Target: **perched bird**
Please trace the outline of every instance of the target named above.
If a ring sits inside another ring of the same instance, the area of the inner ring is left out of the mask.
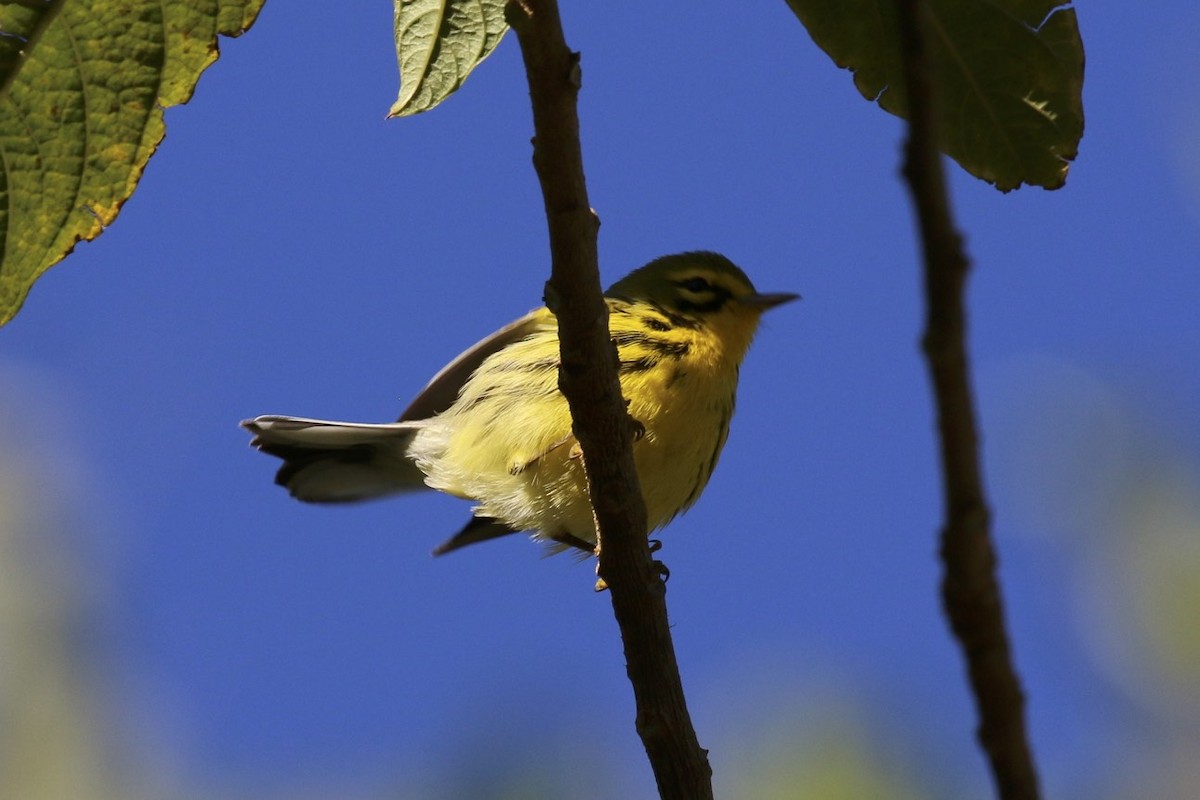
[[[574,546],[591,554],[597,537],[579,449],[567,404],[558,387],[559,346],[555,316],[544,306],[506,326],[461,354],[434,377],[396,422],[375,424],[328,421],[282,416],[261,416],[241,424],[255,435],[251,445],[284,461],[275,480],[301,501],[324,503],[356,501],[430,487],[476,503],[473,519],[433,553],[438,554],[506,534],[527,531],[559,550]],[[659,258],[625,276],[605,293],[612,339],[618,349],[620,387],[640,433],[632,447],[648,514],[649,534],[692,505],[708,482],[729,432],[740,366],[764,311],[798,297],[791,293],[759,294],[744,273],[727,258],[712,252],[690,252]]]

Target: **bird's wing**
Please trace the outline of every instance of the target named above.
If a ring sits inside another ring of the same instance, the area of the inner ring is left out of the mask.
[[[507,346],[555,324],[553,316],[544,308],[539,308],[505,326],[469,348],[440,370],[402,413],[397,421],[402,422],[426,419],[446,410],[454,403],[463,385],[486,358]]]
[[[436,556],[442,555],[468,545],[520,532],[501,522],[489,517],[474,517],[456,534],[433,550],[432,554]]]

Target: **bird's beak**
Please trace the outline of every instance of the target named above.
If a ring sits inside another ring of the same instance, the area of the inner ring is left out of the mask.
[[[800,294],[784,292],[779,293],[755,293],[741,296],[736,299],[740,303],[764,311],[801,298]]]

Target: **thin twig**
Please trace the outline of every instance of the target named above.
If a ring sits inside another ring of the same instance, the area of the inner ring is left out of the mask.
[[[924,251],[927,322],[923,345],[932,379],[937,410],[945,499],[945,519],[940,548],[945,571],[942,586],[942,601],[953,631],[963,650],[979,717],[978,738],[989,759],[998,796],[1006,800],[1036,800],[1040,795],[1035,767],[1025,728],[1024,698],[1013,663],[1004,619],[1001,591],[996,576],[996,557],[989,530],[990,520],[979,460],[978,440],[965,335],[964,293],[969,264],[951,212],[938,144],[934,92],[924,40],[924,4],[919,0],[897,0],[909,117],[904,171],[916,208]]]
[[[535,132],[533,161],[541,184],[550,235],[552,274],[545,294],[558,319],[561,354],[560,388],[569,403],[576,437],[581,447],[599,534],[599,575],[608,584],[637,706],[636,726],[652,766],[661,798],[698,800],[712,797],[711,772],[705,750],[700,747],[688,713],[669,628],[663,581],[648,548],[646,514],[632,455],[633,423],[627,415],[618,380],[617,355],[608,331],[607,310],[600,291],[597,249],[597,219],[587,200],[576,104],[580,83],[579,57],[566,46],[555,0],[509,0],[505,16],[518,36],[529,82]]]

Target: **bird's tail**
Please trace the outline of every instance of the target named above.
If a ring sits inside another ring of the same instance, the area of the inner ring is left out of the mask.
[[[421,426],[421,422],[404,422],[373,424],[330,421],[282,416],[261,416],[241,422],[242,426],[254,434],[251,445],[284,461],[276,476],[276,483],[287,488],[291,495],[302,501],[321,503],[352,502],[425,488],[424,476],[407,456],[408,447]]]

